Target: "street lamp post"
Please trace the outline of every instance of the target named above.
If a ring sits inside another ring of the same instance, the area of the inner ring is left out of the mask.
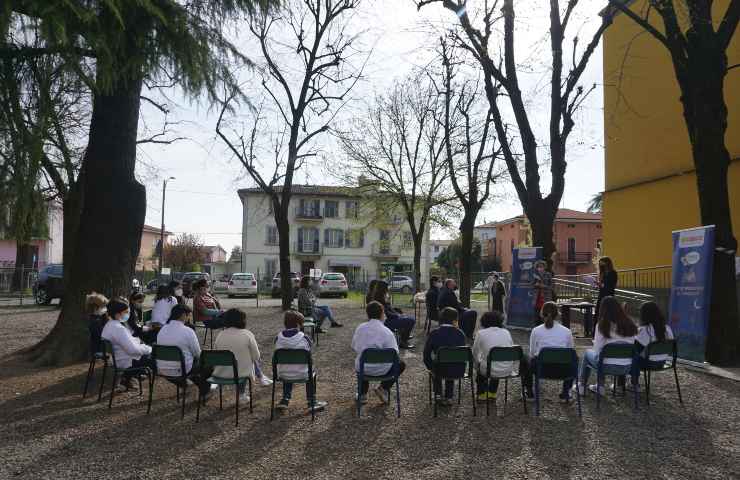
[[[169,177],[163,181],[162,201],[161,216],[160,248],[159,257],[159,276],[161,281],[163,264],[164,254],[164,236],[165,226],[164,222],[165,214],[165,204],[166,188],[168,180],[175,180],[175,177]]]

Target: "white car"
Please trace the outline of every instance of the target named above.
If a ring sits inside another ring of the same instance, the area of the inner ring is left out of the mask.
[[[409,294],[413,292],[414,288],[414,280],[408,276],[396,275],[391,276],[390,288],[392,292],[400,292],[405,294]]]
[[[329,273],[324,273],[321,277],[318,283],[318,295],[319,297],[323,296],[334,295],[347,298],[348,294],[348,285],[346,279],[342,273],[331,272]]]
[[[227,292],[228,298],[233,298],[237,296],[252,296],[256,297],[258,293],[257,281],[255,277],[252,273],[234,273],[228,283]]]

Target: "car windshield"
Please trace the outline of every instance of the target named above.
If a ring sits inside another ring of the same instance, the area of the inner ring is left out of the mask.
[[[232,279],[252,279],[254,278],[252,274],[236,274],[232,276]]]
[[[325,274],[324,277],[325,280],[344,280],[344,276],[340,273],[336,273],[334,274]]]

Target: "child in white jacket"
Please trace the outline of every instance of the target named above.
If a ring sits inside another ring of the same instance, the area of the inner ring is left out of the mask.
[[[513,340],[510,332],[503,327],[503,316],[501,312],[494,311],[484,313],[480,321],[481,326],[476,335],[472,349],[477,371],[478,400],[483,401],[490,399],[495,400],[499,381],[495,379],[490,379],[486,377],[489,351],[494,347],[513,347]],[[496,362],[491,370],[491,375],[495,377],[503,377],[516,374],[520,365],[514,365],[514,362]]]
[[[308,379],[309,373],[307,364],[290,364],[288,365],[278,365],[274,381],[283,381],[283,397],[276,407],[279,411],[287,409],[292,396],[293,384],[284,382],[287,380],[309,380],[306,384],[307,399],[309,410],[313,407],[314,411],[324,410],[328,402],[315,401],[315,384],[312,379]],[[312,343],[302,330],[304,319],[303,315],[295,311],[285,311],[284,322],[285,329],[278,334],[275,341],[275,349],[293,349],[311,351]],[[317,370],[312,366],[314,374]]]

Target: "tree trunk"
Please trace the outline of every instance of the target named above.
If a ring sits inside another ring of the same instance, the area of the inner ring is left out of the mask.
[[[422,245],[424,232],[422,230],[419,235],[415,235],[413,239],[414,243],[414,257],[413,261],[414,265],[414,284],[415,292],[417,293],[421,291],[421,263]]]
[[[11,285],[11,291],[18,292],[22,292],[27,285],[27,280],[29,275],[29,271],[34,267],[33,262],[29,262],[27,261],[30,256],[29,250],[32,246],[30,244],[20,243],[16,242],[16,252],[14,268]]]
[[[461,241],[459,276],[459,280],[460,300],[463,305],[470,308],[471,283],[472,253],[475,221],[477,214],[477,212],[466,212],[460,225]]]
[[[552,267],[553,259],[553,255],[555,252],[555,247],[553,239],[554,222],[557,211],[557,206],[552,206],[546,197],[546,199],[531,201],[530,205],[526,212],[532,231],[532,242],[534,247],[543,247],[543,259],[547,262],[549,267]]]
[[[83,160],[79,183],[79,197],[71,201],[78,201],[80,216],[75,235],[65,238],[65,296],[61,313],[54,328],[42,342],[30,350],[31,358],[42,365],[61,365],[83,360],[88,356],[88,340],[87,319],[84,307],[85,295],[94,290],[110,297],[127,296],[131,287],[131,279],[139,252],[141,236],[146,210],[146,190],[134,177],[137,133],[142,79],[134,79],[117,84],[111,91],[94,97],[88,146]],[[75,225],[67,226],[68,215],[65,204],[65,236]],[[70,263],[68,256],[76,251],[82,254],[73,255]],[[73,214],[77,208],[71,207]]]
[[[282,306],[282,310],[289,310],[291,306],[294,295],[294,288],[291,277],[290,254],[290,228],[288,220],[288,208],[289,202],[281,204],[282,212],[275,216],[278,231],[279,247],[280,278]]]
[[[727,108],[724,100],[723,85],[726,68],[726,56],[723,61],[700,62],[689,73],[690,85],[682,85],[684,113],[692,145],[692,151],[696,173],[702,225],[715,225],[715,242],[717,249],[714,254],[711,304],[706,349],[706,358],[711,364],[731,364],[739,358],[738,344],[740,340],[740,323],[736,285],[734,258],[738,245],[733,233],[727,178],[730,161],[730,156],[725,143],[727,124]],[[704,60],[710,55],[702,55]]]

